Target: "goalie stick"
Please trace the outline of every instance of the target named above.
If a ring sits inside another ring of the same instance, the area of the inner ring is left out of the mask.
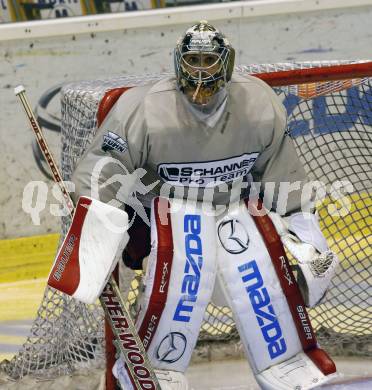
[[[116,339],[115,344],[120,351],[124,358],[136,389],[157,390],[161,389],[146,352],[122,297],[119,289],[113,277],[111,275],[100,297],[100,302],[108,319]],[[15,96],[18,96],[24,109],[41,150],[49,166],[54,179],[58,185],[63,195],[67,209],[72,217],[74,213],[74,205],[60,173],[57,165],[49,149],[47,142],[30,106],[24,86],[19,86],[14,89]]]

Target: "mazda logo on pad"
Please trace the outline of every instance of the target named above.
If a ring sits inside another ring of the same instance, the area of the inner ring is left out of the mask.
[[[158,360],[168,363],[173,363],[179,360],[183,355],[186,348],[187,343],[187,339],[182,333],[176,332],[172,332],[165,336],[160,343],[156,351],[156,356]]]
[[[238,254],[242,253],[248,249],[249,243],[249,237],[247,232],[245,228],[242,223],[238,220],[234,218],[221,222],[218,227],[218,236],[222,246],[228,252],[232,254]]]

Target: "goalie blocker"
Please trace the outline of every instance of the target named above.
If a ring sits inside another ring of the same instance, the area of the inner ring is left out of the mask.
[[[243,202],[217,217],[204,214],[202,204],[190,205],[178,199],[168,200],[157,198],[153,202],[151,222],[151,237],[152,247],[144,280],[145,290],[142,296],[136,325],[154,369],[185,372],[188,366],[196,343],[206,307],[211,298],[216,277],[232,310],[245,351],[257,381],[264,390],[309,389],[328,381],[331,374],[336,373],[336,367],[325,351],[319,348],[300,292],[287,260],[282,244],[273,224],[268,216],[251,216],[259,214],[257,209]],[[125,371],[116,369],[115,372],[123,386],[128,386]],[[119,360],[115,366],[125,368]]]
[[[118,258],[116,254],[124,248],[128,241],[127,227],[128,219],[126,212],[97,200],[86,197],[80,197],[76,207],[72,223],[62,245],[59,250],[48,278],[48,285],[69,295],[76,299],[88,304],[94,303],[99,297],[117,263]]]

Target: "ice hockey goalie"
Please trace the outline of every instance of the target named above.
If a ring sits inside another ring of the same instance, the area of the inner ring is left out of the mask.
[[[123,253],[124,264],[134,269],[145,269],[144,290],[136,323],[137,329],[158,376],[163,389],[188,389],[187,382],[183,374],[187,368],[197,339],[206,306],[212,297],[214,287],[218,285],[233,312],[245,352],[259,385],[264,389],[310,389],[328,380],[336,371],[334,363],[317,344],[305,306],[314,306],[322,299],[339,263],[336,255],[330,251],[311,207],[311,199],[300,198],[307,179],[290,138],[286,132],[286,114],[283,106],[269,86],[254,77],[233,75],[234,49],[224,35],[206,21],[201,21],[187,30],[178,41],[174,51],[175,76],[147,85],[129,89],[117,101],[100,127],[93,141],[78,164],[73,177],[76,187],[75,197],[85,196],[126,211],[129,217],[129,241]],[[123,362],[119,358],[113,371],[124,389],[134,389]],[[283,244],[298,262],[298,277],[294,277],[283,248]],[[297,183],[284,196],[280,189],[289,188],[282,183]]]

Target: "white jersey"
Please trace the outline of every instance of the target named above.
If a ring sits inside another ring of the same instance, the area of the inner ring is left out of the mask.
[[[177,89],[175,78],[164,79],[151,85],[136,87],[125,92],[114,106],[98,130],[94,140],[79,162],[73,177],[76,187],[75,196],[85,195],[95,197],[91,190],[91,175],[100,160],[105,157],[115,158],[116,162],[109,163],[99,170],[98,184],[107,183],[97,192],[101,201],[107,202],[115,198],[123,182],[113,180],[107,182],[115,174],[121,175],[135,172],[139,168],[144,169],[140,175],[144,186],[153,187],[151,191],[142,195],[141,201],[148,206],[153,196],[162,195],[196,197],[200,202],[207,194],[214,204],[226,204],[231,201],[232,193],[231,189],[234,183],[245,183],[251,179],[264,185],[268,182],[306,182],[306,175],[297,155],[290,137],[286,135],[286,114],[285,109],[272,89],[259,79],[249,76],[234,76],[229,86],[226,104],[218,122],[212,126],[195,114],[184,97]],[[294,191],[289,194],[286,213],[300,209],[300,191]],[[242,198],[247,197],[247,185],[233,195]],[[126,196],[130,196],[131,189],[126,188]],[[127,181],[127,187],[132,185]],[[274,203],[272,209],[276,206],[274,197]],[[278,184],[275,190],[277,194]]]

